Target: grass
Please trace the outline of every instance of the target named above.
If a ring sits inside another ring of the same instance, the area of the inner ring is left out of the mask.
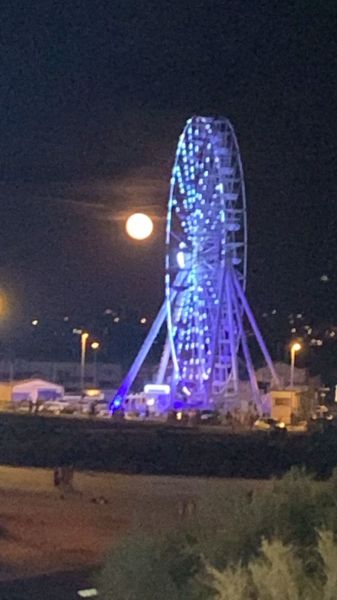
[[[207,495],[215,497],[226,492],[236,495],[252,489],[263,489],[269,482],[242,480],[230,480],[157,476],[125,475],[87,471],[75,471],[74,484],[76,493],[61,500],[53,485],[52,469],[44,469],[0,466],[0,525],[3,534],[0,538],[0,555],[4,557],[0,572],[2,577],[15,577],[87,567],[98,564],[111,546],[117,544],[133,532],[149,535],[161,535],[181,527],[182,522],[179,516],[179,505],[187,498],[194,498],[200,511]],[[106,498],[107,504],[94,504],[91,499],[100,496]]]

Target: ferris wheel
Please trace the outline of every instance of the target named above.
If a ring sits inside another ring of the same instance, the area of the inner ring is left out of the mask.
[[[166,287],[168,331],[174,368],[180,382],[195,397],[218,394],[230,389],[230,379],[234,390],[237,378],[236,357],[240,339],[240,330],[235,322],[235,311],[238,310],[241,319],[242,309],[234,306],[233,293],[228,288],[228,272],[233,269],[244,290],[246,279],[247,249],[245,189],[240,154],[234,130],[228,120],[196,117],[188,121],[180,138],[172,175],[168,211],[166,241]],[[171,294],[177,287],[177,295]]]
[[[245,187],[239,147],[234,130],[227,118],[195,116],[188,120],[179,140],[171,178],[166,231],[165,300],[137,357],[124,380],[116,397],[123,401],[161,327],[166,319],[167,337],[155,383],[169,385],[172,401],[177,397],[184,397],[187,402],[208,405],[238,394],[239,384],[239,354],[243,357],[254,396],[259,394],[245,329],[245,319],[249,322],[276,383],[277,375],[245,295],[247,268],[247,232]]]

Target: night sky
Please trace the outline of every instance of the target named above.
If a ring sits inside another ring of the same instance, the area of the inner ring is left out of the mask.
[[[236,130],[243,160],[248,200],[249,246],[249,297],[255,310],[301,311],[317,319],[337,316],[336,232],[337,146],[337,5],[335,0],[299,1],[138,0],[2,1],[0,12],[1,43],[0,228],[0,284],[10,296],[11,321],[64,317],[84,319],[109,307],[133,306],[151,317],[155,313],[163,295],[164,225],[170,171],[179,133],[191,114],[220,114],[230,118]],[[139,244],[125,237],[123,216],[135,208],[147,209],[156,219],[156,233],[150,242]],[[327,283],[319,281],[322,274],[330,276]]]

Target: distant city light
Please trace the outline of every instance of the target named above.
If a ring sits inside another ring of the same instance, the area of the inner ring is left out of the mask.
[[[69,321],[69,317],[67,316],[65,316],[63,320],[65,321],[63,322],[68,322]]]
[[[85,392],[88,397],[95,397],[100,396],[101,392],[100,389],[95,388],[92,388],[85,390]]]
[[[143,317],[140,319],[140,323],[142,324],[146,324],[147,322],[147,318]]]
[[[77,328],[73,328],[72,331],[73,334],[81,335],[82,334],[82,330]]]
[[[277,310],[275,309],[272,310],[272,315],[276,315],[277,314]]]
[[[120,320],[121,319],[117,316],[115,317],[114,317],[113,321],[114,323],[118,323]]]
[[[143,213],[135,213],[127,219],[126,226],[126,230],[129,236],[137,240],[143,240],[148,238],[151,234],[153,230],[153,222],[151,218],[147,215]]]
[[[321,281],[324,282],[328,282],[329,280],[329,276],[327,274],[323,274],[320,278]]]
[[[8,301],[6,296],[1,290],[0,292],[0,316],[2,317],[6,315],[8,311]]]
[[[91,343],[91,348],[94,350],[98,350],[100,346],[99,342],[95,341]]]
[[[33,319],[35,320],[32,320],[31,324],[34,326],[36,326],[40,323],[39,322],[37,319]]]
[[[107,308],[106,310],[105,308],[104,314],[107,315],[113,314],[113,313],[112,309]]]
[[[291,333],[296,333],[296,328],[292,328],[291,331]]]

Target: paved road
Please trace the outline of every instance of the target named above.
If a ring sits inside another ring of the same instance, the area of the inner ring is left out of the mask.
[[[51,575],[46,575],[35,578],[0,583],[0,600],[81,600],[77,592],[79,590],[93,587],[88,571],[77,571],[73,572],[59,573]]]

